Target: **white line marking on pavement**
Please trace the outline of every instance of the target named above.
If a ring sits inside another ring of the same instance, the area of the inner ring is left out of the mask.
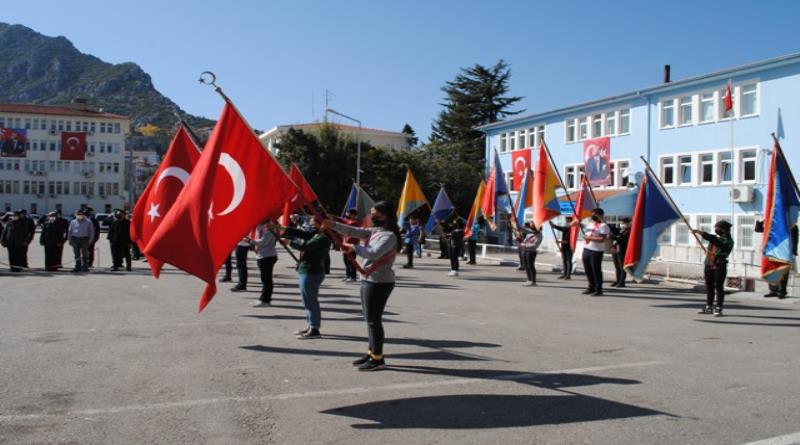
[[[750,442],[743,445],[795,445],[800,444],[800,432],[798,432],[789,434],[761,440],[753,442]]]
[[[183,401],[130,405],[115,407],[77,410],[58,413],[13,414],[0,415],[0,423],[63,417],[82,417],[107,414],[114,414],[130,412],[141,412],[164,409],[200,407],[222,403],[274,401],[342,395],[350,395],[366,393],[375,393],[383,391],[419,389],[470,384],[495,380],[513,380],[545,374],[576,374],[619,369],[660,365],[664,362],[650,361],[582,368],[548,371],[537,373],[527,373],[511,374],[491,379],[469,378],[443,380],[417,383],[405,383],[380,386],[374,386],[325,390],[246,397],[227,397],[189,400]]]

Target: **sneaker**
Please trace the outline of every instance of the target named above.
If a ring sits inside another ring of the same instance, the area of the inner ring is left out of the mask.
[[[268,307],[272,304],[269,303],[271,302],[261,301],[251,306],[255,308]]]
[[[768,293],[763,295],[764,298],[775,297],[776,297],[779,295],[775,292],[770,292]]]
[[[310,327],[309,327],[304,328],[304,329],[296,331],[293,332],[293,335],[298,336],[304,334],[310,330]]]
[[[230,277],[224,277],[219,281],[222,282],[232,282],[232,278]]]
[[[624,288],[626,287],[625,283],[621,283],[616,286],[618,288]]]
[[[715,317],[719,317],[723,316],[722,312],[722,308],[716,305],[713,311],[713,316]]]
[[[563,279],[567,280],[571,280],[571,276],[567,276]]]
[[[522,266],[520,266],[515,270],[519,271],[523,271],[526,269]]]
[[[246,287],[245,286],[237,285],[231,288],[232,293],[233,292],[237,292],[244,291],[246,290]]]
[[[582,292],[583,295],[587,295],[595,293],[596,292],[592,289],[587,289]]]
[[[785,299],[787,298],[787,294],[778,294],[777,297],[779,299]]]
[[[366,354],[360,358],[356,360],[352,361],[352,365],[358,367],[364,364],[370,360],[370,354]]]
[[[413,268],[413,266],[409,264],[405,264],[401,267],[404,269],[408,269]]]
[[[534,286],[535,284],[535,283],[531,281],[527,281],[523,283],[522,282],[522,286],[527,287]]]
[[[612,283],[608,286],[613,287],[617,287],[618,285],[618,283],[616,282]]]
[[[591,296],[602,296],[603,294],[603,292],[601,291],[597,291],[593,293],[592,292]]]
[[[359,371],[376,371],[386,369],[386,365],[384,359],[376,360],[369,358],[366,362],[357,367]]]
[[[314,339],[318,339],[322,337],[320,332],[319,329],[310,328],[309,330],[304,333],[297,335],[296,338],[301,340]]]
[[[698,314],[708,314],[712,313],[712,307],[707,305],[699,311],[698,310]]]
[[[451,270],[447,275],[447,276],[452,277],[457,277],[459,274],[459,272],[454,270]]]

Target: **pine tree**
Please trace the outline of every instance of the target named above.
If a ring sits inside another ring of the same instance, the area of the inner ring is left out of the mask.
[[[411,148],[416,147],[419,143],[419,139],[416,135],[416,133],[410,125],[406,123],[401,131],[403,133],[409,135],[408,141]]]

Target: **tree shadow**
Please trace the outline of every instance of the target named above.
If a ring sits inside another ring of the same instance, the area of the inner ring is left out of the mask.
[[[320,413],[354,418],[371,422],[350,425],[356,429],[483,429],[565,424],[569,423],[631,418],[667,414],[655,410],[580,394],[552,395],[470,394],[427,396],[384,400],[329,409]]]

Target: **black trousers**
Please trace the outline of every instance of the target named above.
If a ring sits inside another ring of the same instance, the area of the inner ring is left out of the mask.
[[[588,290],[595,292],[602,292],[602,285],[603,279],[601,266],[604,254],[604,251],[595,251],[587,249],[583,249],[583,264],[588,282]]]
[[[383,283],[373,283],[362,279],[360,291],[362,305],[362,309],[368,329],[369,351],[373,354],[379,356],[383,354],[383,347],[385,336],[382,320],[384,310],[389,297],[395,285],[393,282]]]
[[[449,257],[451,265],[451,270],[455,271],[459,271],[459,250],[458,246],[451,245],[449,251]]]
[[[324,262],[325,275],[330,274],[331,261],[330,254],[330,250],[328,250],[325,257]]]
[[[225,266],[225,274],[224,278],[228,280],[230,280],[232,275],[232,255],[229,255],[226,260],[224,264]]]
[[[259,268],[262,287],[262,291],[260,296],[260,300],[267,303],[271,302],[274,287],[273,280],[273,273],[274,267],[277,261],[277,257],[265,257],[257,260],[257,264]]]
[[[782,297],[787,295],[787,289],[789,277],[791,271],[788,271],[778,283],[768,283],[770,291]]]
[[[518,244],[518,253],[519,263],[519,267],[524,269],[524,257],[522,248]]]
[[[475,264],[476,262],[476,256],[477,240],[472,239],[468,239],[467,242],[468,251],[469,257],[469,263],[467,264]]]
[[[573,250],[561,250],[562,261],[562,265],[563,275],[567,278],[571,277],[573,266],[572,262],[573,258]]]
[[[13,272],[18,272],[22,271],[28,267],[27,260],[27,246],[7,246],[8,253],[10,266],[10,270]]]
[[[536,275],[535,262],[537,254],[537,251],[523,251],[523,262],[525,269],[528,281],[536,283]]]
[[[121,268],[123,264],[123,258],[125,262],[126,268],[131,269],[131,254],[130,247],[129,243],[110,243],[111,252],[112,256],[112,264],[114,268]]]
[[[349,259],[347,254],[343,254],[342,257],[345,266],[346,276],[347,278],[356,279],[357,275],[357,271],[355,267]]]
[[[235,252],[236,260],[236,264],[238,279],[238,285],[244,288],[247,284],[248,279],[247,262],[247,255],[250,249],[249,246],[241,246],[237,245]]]
[[[446,239],[442,234],[439,241],[441,254],[439,255],[443,258],[448,258],[449,256],[449,249],[448,244]]]
[[[89,261],[88,267],[93,267],[95,258],[95,247],[97,240],[94,240],[90,242],[88,247],[89,257],[88,261]],[[84,269],[88,266],[84,265]]]
[[[713,305],[716,297],[716,303],[721,309],[723,305],[725,297],[724,289],[725,281],[727,274],[727,264],[714,268],[708,265],[705,266],[704,273],[706,289],[706,304],[709,306]]]
[[[45,269],[49,271],[57,270],[62,267],[63,244],[57,244],[55,245],[44,245],[45,263]]]
[[[616,279],[615,283],[619,285],[624,285],[626,280],[627,274],[624,268],[624,254],[617,252],[612,254],[613,263],[615,268]]]
[[[406,265],[413,267],[414,248],[413,244],[406,244],[403,249],[407,249],[407,261]]]

